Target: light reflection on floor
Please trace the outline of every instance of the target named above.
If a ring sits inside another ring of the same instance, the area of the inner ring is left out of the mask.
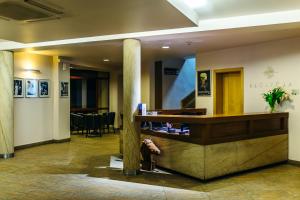
[[[198,180],[178,174],[173,174],[162,171],[155,173],[151,173],[143,172],[139,175],[134,177],[127,177],[122,174],[122,163],[117,159],[118,151],[118,136],[110,134],[100,138],[86,138],[83,136],[72,136],[72,143],[54,144],[48,145],[17,151],[15,158],[8,160],[0,160],[0,200],[33,200],[37,199],[44,200],[75,200],[80,199],[84,200],[113,199],[117,200],[136,199],[142,200],[147,199],[155,200],[166,199],[176,200],[177,199],[205,199],[216,200],[221,199],[232,200],[236,199],[241,200],[266,200],[288,199],[300,200],[300,168],[290,165],[282,165],[257,171],[250,172],[228,177],[210,182],[204,183]]]
[[[110,159],[110,166],[104,167],[101,168],[105,168],[109,168],[122,171],[123,169],[123,160],[120,158],[116,156],[111,156]],[[171,174],[171,173],[157,168],[152,171],[151,172],[147,171],[141,169],[141,172],[148,173],[166,174],[172,175]],[[102,167],[98,167],[100,168]]]

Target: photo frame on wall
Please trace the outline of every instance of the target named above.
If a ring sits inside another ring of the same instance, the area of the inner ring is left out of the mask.
[[[25,96],[28,98],[34,98],[38,97],[38,80],[34,79],[26,79],[25,82],[25,87],[26,91],[25,92]]]
[[[39,80],[39,97],[44,98],[48,98],[49,96],[50,87],[49,80],[43,79],[45,80],[41,79],[43,80]]]
[[[63,81],[61,81],[60,84],[60,96],[63,97],[68,97],[69,95],[69,82]]]
[[[15,78],[14,81],[13,96],[16,98],[23,98],[24,96],[24,80],[19,78]]]
[[[209,70],[205,70],[201,71],[198,71],[197,74],[197,82],[198,90],[197,92],[198,96],[211,96],[211,71]]]

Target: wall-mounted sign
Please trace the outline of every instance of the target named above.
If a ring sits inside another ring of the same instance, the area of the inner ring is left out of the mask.
[[[177,68],[164,68],[164,74],[167,75],[176,75],[176,77],[179,73],[179,69]]]
[[[206,70],[204,71],[198,71],[197,74],[198,92],[197,90],[198,96],[210,96],[211,94],[211,72],[210,70]]]
[[[264,82],[260,81],[261,82],[250,82],[249,87],[249,88],[253,89],[266,88],[272,89],[270,88],[277,87],[289,88],[293,87],[293,86],[292,82],[278,81],[268,81]]]

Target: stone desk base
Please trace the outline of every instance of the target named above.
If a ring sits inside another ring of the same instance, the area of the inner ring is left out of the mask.
[[[169,169],[203,180],[205,180],[233,173],[268,165],[281,162],[288,160],[288,135],[286,134],[272,136],[246,140],[210,145],[200,145],[164,138],[141,134],[141,139],[147,138],[151,138],[161,151],[161,155],[157,156],[156,157],[157,166]]]

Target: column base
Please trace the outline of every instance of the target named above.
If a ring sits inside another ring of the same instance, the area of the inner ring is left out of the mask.
[[[9,153],[7,154],[0,154],[0,158],[5,159],[13,158],[14,157],[14,153]]]
[[[123,174],[126,176],[135,176],[139,174],[140,172],[140,170],[123,170]]]

